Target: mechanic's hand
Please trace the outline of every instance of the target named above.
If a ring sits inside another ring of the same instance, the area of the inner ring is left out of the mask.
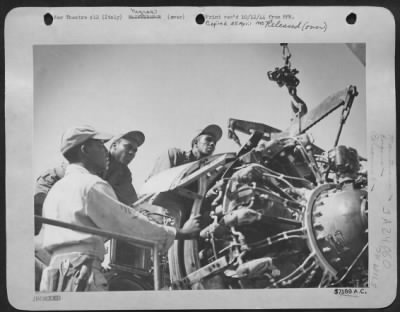
[[[108,272],[113,268],[110,265],[110,257],[108,256],[106,256],[101,264],[101,270],[104,274],[104,272]]]
[[[199,236],[200,228],[200,223],[201,215],[196,215],[198,216],[191,216],[185,223],[182,227],[181,229],[177,229],[176,235],[176,239],[193,239]]]

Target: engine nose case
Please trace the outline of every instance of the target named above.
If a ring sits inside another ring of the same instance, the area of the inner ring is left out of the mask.
[[[364,203],[367,197],[367,191],[353,188],[352,184],[343,187],[333,184],[328,184],[316,188],[311,195],[306,210],[305,226],[307,230],[308,240],[309,247],[325,270],[335,276],[342,271],[347,270],[350,265],[354,262],[368,241],[367,233],[366,212]]]

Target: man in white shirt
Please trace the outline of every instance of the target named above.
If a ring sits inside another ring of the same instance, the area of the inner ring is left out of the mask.
[[[98,132],[89,126],[82,126],[69,129],[64,134],[61,141],[61,152],[70,164],[66,169],[65,176],[49,191],[43,206],[43,216],[69,223],[84,226],[98,227],[113,232],[132,236],[138,239],[143,239],[157,242],[162,250],[167,250],[171,245],[174,239],[191,239],[197,236],[200,228],[199,218],[191,218],[181,229],[160,225],[150,221],[143,215],[126,205],[118,201],[114,191],[110,185],[95,174],[106,168],[106,150],[103,144],[112,137]],[[100,270],[105,251],[104,246],[104,238],[91,234],[83,233],[59,227],[44,225],[42,229],[43,245],[52,255],[50,265],[44,270],[40,286],[40,291],[96,291],[107,290],[107,282]]]

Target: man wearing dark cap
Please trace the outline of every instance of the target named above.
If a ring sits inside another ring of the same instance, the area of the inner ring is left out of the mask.
[[[198,160],[205,157],[212,155],[215,149],[217,142],[221,139],[222,135],[222,129],[218,125],[212,124],[207,126],[203,129],[197,132],[191,143],[191,150],[187,151],[184,151],[178,148],[170,148],[166,153],[162,155],[157,159],[149,178],[164,170],[194,161]]]
[[[105,174],[104,178],[113,188],[119,200],[125,204],[130,205],[138,199],[136,192],[132,184],[132,174],[127,165],[134,159],[138,149],[145,141],[145,135],[140,131],[129,131],[131,132],[124,133],[114,137],[111,141],[109,151],[109,164]]]
[[[101,133],[89,126],[82,126],[69,129],[64,134],[61,141],[61,152],[69,163],[65,171],[65,176],[52,187],[44,201],[43,210],[44,217],[82,226],[97,227],[115,233],[129,235],[138,239],[144,239],[156,242],[162,250],[167,250],[172,243],[174,239],[193,239],[199,232],[199,221],[195,218],[189,219],[181,229],[160,225],[149,220],[143,215],[126,205],[119,202],[113,189],[110,184],[98,176],[98,172],[104,171],[107,164],[107,153],[103,143],[112,137]],[[40,287],[40,291],[98,291],[107,290],[107,282],[100,270],[102,261],[105,253],[104,244],[105,239],[96,235],[84,233],[44,224],[42,230],[42,244],[51,254],[50,264],[43,272]]]

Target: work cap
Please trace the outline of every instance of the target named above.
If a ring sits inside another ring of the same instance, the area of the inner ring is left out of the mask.
[[[192,141],[192,145],[193,147],[194,140],[201,135],[206,134],[213,136],[215,140],[215,142],[217,142],[221,139],[222,135],[222,130],[219,126],[214,124],[210,124],[203,129],[198,131]]]
[[[136,131],[131,131],[114,136],[110,142],[109,143],[110,146],[117,141],[122,138],[127,139],[127,140],[136,142],[138,146],[140,146],[144,143],[145,139],[145,136],[143,132],[135,130]]]
[[[89,139],[95,139],[100,140],[105,142],[109,141],[113,136],[109,134],[101,133],[90,126],[85,125],[81,126],[70,128],[63,133],[61,140],[61,147],[60,149],[62,154],[65,154],[69,150],[74,147],[80,145]]]

